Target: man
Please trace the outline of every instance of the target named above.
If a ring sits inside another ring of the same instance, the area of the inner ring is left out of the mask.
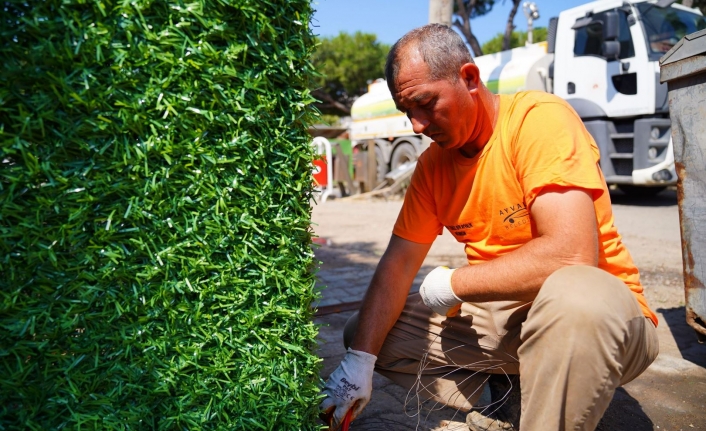
[[[598,149],[577,115],[564,100],[542,92],[528,92],[500,96],[492,94],[480,81],[478,70],[461,38],[447,27],[433,23],[410,32],[394,45],[387,59],[386,78],[397,107],[408,116],[416,133],[424,133],[434,141],[420,158],[387,249],[376,269],[357,318],[349,320],[344,336],[349,352],[325,385],[322,409],[333,414],[336,425],[350,409],[356,417],[370,399],[373,368],[404,387],[459,409],[469,410],[477,400],[488,374],[519,374],[521,391],[520,430],[594,430],[617,388],[638,376],[657,356],[656,316],[647,305],[636,268],[614,225],[609,194],[598,164]],[[417,295],[407,293],[433,241],[445,226],[465,248],[469,265],[454,270],[440,267],[428,273]]]

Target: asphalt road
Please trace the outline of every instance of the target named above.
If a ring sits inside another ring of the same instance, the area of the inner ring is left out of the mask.
[[[694,331],[685,324],[684,294],[678,210],[675,191],[668,190],[653,198],[630,198],[617,191],[611,193],[616,224],[639,269],[649,302],[659,317],[660,356],[642,376],[618,390],[598,430],[706,430],[706,345],[698,344]],[[366,200],[360,201],[330,200],[313,208],[314,231],[325,244],[315,251],[321,263],[320,275],[324,296],[350,284],[355,279],[364,286],[385,248],[401,204],[400,200]],[[381,376],[375,376],[373,399],[363,415],[350,429],[364,430],[457,429],[458,422],[443,422],[464,420],[452,411],[442,410],[435,412],[422,422],[404,412],[405,392]],[[321,374],[324,378],[337,366],[344,353],[340,340],[340,331],[351,311],[344,311],[319,317],[318,322],[324,325],[321,329],[320,354],[325,360]],[[417,279],[416,286],[430,269],[438,265],[459,266],[466,262],[462,248],[446,231],[434,244]],[[339,301],[359,299],[359,293],[351,289]]]

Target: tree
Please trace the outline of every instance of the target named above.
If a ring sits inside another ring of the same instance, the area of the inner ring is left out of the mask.
[[[515,28],[514,22],[514,18],[516,14],[521,1],[522,0],[513,0],[513,5],[509,14],[504,34],[502,41],[502,50],[506,50],[511,49],[511,42],[512,34]],[[533,34],[534,37],[534,31]]]
[[[679,0],[679,4],[680,3],[688,7],[697,8],[704,14],[706,14],[706,0]]]
[[[494,4],[495,0],[457,0],[454,9],[454,14],[455,18],[452,25],[457,28],[465,38],[471,49],[475,57],[483,55],[483,51],[480,44],[472,31],[470,21],[472,19],[490,12]]]
[[[497,35],[482,45],[483,52],[489,54],[499,52],[505,50],[504,45],[504,36],[502,33],[498,33]],[[508,49],[524,46],[527,39],[527,32],[523,31],[512,31],[510,39],[510,43]],[[538,27],[533,29],[533,42],[538,42],[547,40],[547,28],[543,27]]]
[[[357,96],[367,92],[367,85],[369,81],[383,76],[386,57],[390,47],[378,41],[376,35],[367,33],[357,32],[352,35],[342,32],[334,37],[320,39],[318,47],[312,58],[313,65],[321,75],[316,83],[317,87],[313,92],[314,97],[320,100],[317,106],[324,114],[350,114],[350,107]]]

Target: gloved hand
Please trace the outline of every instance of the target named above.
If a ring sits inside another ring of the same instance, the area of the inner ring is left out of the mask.
[[[352,420],[358,416],[370,400],[372,391],[372,380],[374,367],[377,357],[369,353],[348,348],[346,355],[339,366],[329,377],[322,392],[327,396],[320,405],[321,410],[326,413],[333,413],[333,429],[337,429],[343,421],[347,412],[353,408]]]
[[[440,266],[431,271],[425,278],[421,285],[419,292],[425,305],[426,305],[438,314],[445,316],[452,317],[456,315],[460,309],[461,305],[464,301],[459,298],[452,290],[451,279],[452,275],[455,270],[444,266]]]

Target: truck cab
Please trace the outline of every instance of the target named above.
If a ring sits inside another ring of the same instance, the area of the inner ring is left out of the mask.
[[[617,185],[625,191],[648,190],[634,188],[654,186],[653,192],[676,182],[666,86],[659,83],[659,58],[684,36],[706,27],[706,21],[697,11],[668,1],[644,1],[602,0],[563,11],[557,19],[552,19],[549,31],[555,35],[554,40],[549,40],[548,53],[553,55],[553,63],[548,74],[555,94],[567,100],[579,114],[601,150],[601,166],[608,183]]]

